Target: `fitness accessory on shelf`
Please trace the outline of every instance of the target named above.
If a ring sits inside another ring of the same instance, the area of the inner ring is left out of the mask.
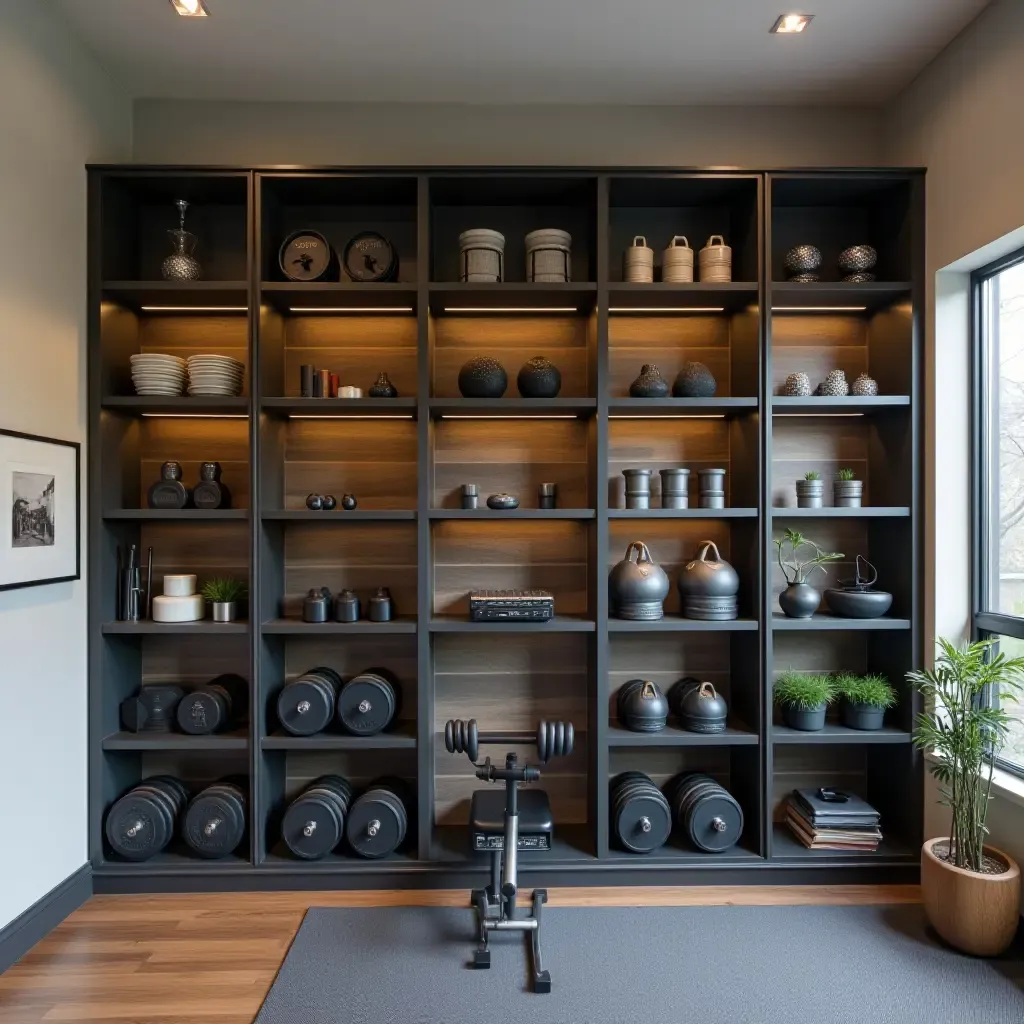
[[[206,859],[219,859],[230,855],[241,843],[246,831],[247,784],[243,781],[225,780],[209,786],[191,800],[185,813],[182,829],[182,838],[195,853]]]
[[[649,680],[633,679],[623,684],[618,692],[617,707],[619,720],[627,729],[637,732],[657,732],[665,728],[669,711],[669,703],[658,686]]]
[[[166,733],[171,731],[176,709],[185,692],[176,684],[148,684],[141,687],[137,695],[125,699],[120,706],[120,715],[123,729],[135,733]]]
[[[692,847],[704,853],[722,853],[734,846],[743,834],[743,811],[736,799],[711,777],[700,773],[685,773],[674,777],[664,786],[664,792],[672,811],[672,818]]]
[[[628,771],[617,775],[610,783],[611,823],[614,837],[622,848],[628,852],[638,854],[650,853],[660,848],[669,838],[672,828],[672,813],[668,800],[646,774],[638,771]]]
[[[328,667],[319,667],[310,670],[283,687],[277,698],[277,713],[281,726],[290,734],[296,736],[309,736],[323,731],[334,718],[338,691],[343,683],[340,675]]]
[[[293,800],[286,810],[282,822],[282,839],[293,855],[303,860],[318,860],[330,854],[340,843],[345,833],[345,822],[352,802],[353,790],[351,784],[341,776],[327,775],[315,780]]]
[[[248,706],[249,687],[247,681],[239,675],[228,673],[217,677],[208,683],[185,694],[177,704],[176,717],[178,726],[184,733],[194,735],[207,735],[225,731],[242,722]]]
[[[153,776],[130,789],[111,806],[105,821],[105,835],[112,850],[124,860],[143,861],[162,851],[173,838],[189,795],[186,786],[177,779],[169,776]]]
[[[469,595],[471,621],[479,622],[488,621],[549,621],[554,615],[554,598],[550,592],[543,590],[513,590],[487,590],[471,591]]]
[[[474,792],[471,808],[470,833],[472,850],[491,852],[491,881],[484,889],[472,890],[471,899],[476,911],[479,943],[471,965],[481,970],[491,966],[488,938],[490,931],[521,931],[530,934],[534,992],[551,992],[550,972],[543,969],[541,954],[541,908],[548,898],[546,889],[533,889],[532,913],[517,917],[516,901],[518,892],[517,868],[519,852],[549,850],[554,829],[547,794],[542,791],[524,792],[520,800],[518,784],[540,781],[540,769],[519,763],[515,752],[506,753],[504,769],[493,765],[489,757],[481,764],[476,763],[480,744],[537,744],[539,761],[545,764],[550,757],[571,755],[574,743],[574,728],[570,722],[539,722],[536,734],[507,732],[480,732],[475,721],[449,720],[445,727],[445,748],[451,753],[466,753],[474,764],[477,777],[486,782],[502,781],[505,785],[504,807],[499,793],[482,789]]]
[[[412,789],[405,780],[393,776],[373,781],[351,806],[344,834],[353,853],[368,859],[379,859],[389,856],[399,848],[406,838],[409,822],[409,810],[412,806]]]
[[[375,735],[388,727],[394,719],[399,707],[400,691],[396,677],[385,669],[373,668],[355,676],[342,686],[336,697],[336,717],[347,733],[359,736]]]

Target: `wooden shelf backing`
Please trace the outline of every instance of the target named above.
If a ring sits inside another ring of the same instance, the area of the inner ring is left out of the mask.
[[[346,315],[347,310],[355,312],[371,310],[398,315],[416,315],[418,295],[416,285],[403,282],[362,283],[346,281],[334,282],[317,282],[263,281],[260,286],[262,299],[284,314],[301,315]]]
[[[719,416],[728,417],[757,411],[758,401],[756,397],[720,397],[703,399],[699,398],[665,398],[659,399],[637,398],[613,398],[608,401],[609,415],[614,418],[657,416],[673,417],[680,416]]]
[[[332,398],[264,397],[259,404],[263,411],[281,415],[311,417],[318,416],[330,417],[347,416],[355,417],[372,416],[399,416],[414,418],[417,407],[416,398],[358,398],[354,399]]]
[[[596,303],[597,287],[595,283],[550,283],[506,282],[495,284],[471,282],[432,282],[429,286],[431,311],[436,315],[484,315],[497,311],[515,311],[528,316],[535,310],[538,316],[543,312],[588,313]]]
[[[489,399],[445,398],[432,398],[429,402],[430,415],[434,418],[466,416],[479,417],[517,417],[588,416],[596,413],[597,401],[590,398],[562,398],[540,399],[509,398]]]
[[[594,509],[575,509],[571,508],[553,509],[520,508],[507,510],[492,509],[486,507],[475,509],[430,509],[429,518],[433,520],[464,520],[513,519],[548,520],[592,520],[597,516]]]
[[[644,313],[663,315],[675,312],[701,313],[731,312],[758,304],[759,287],[757,282],[636,283],[616,281],[609,284],[609,311],[612,315],[619,314],[637,315]]]
[[[349,511],[338,509],[327,511],[314,511],[307,509],[287,509],[267,510],[261,513],[261,519],[268,521],[275,521],[305,523],[328,522],[378,522],[413,521],[418,517],[415,509],[357,509]]]

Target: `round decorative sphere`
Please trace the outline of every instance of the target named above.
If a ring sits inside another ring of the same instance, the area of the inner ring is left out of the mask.
[[[876,280],[876,275],[872,272],[865,271],[846,274],[842,280],[846,283],[868,283]]]
[[[841,272],[849,274],[868,271],[875,267],[877,260],[877,251],[869,245],[856,245],[843,250],[840,254],[838,260],[838,267]]]
[[[816,272],[803,272],[791,276],[788,280],[792,283],[814,283],[820,281],[820,274]]]
[[[344,494],[342,500],[342,508],[347,511],[355,510],[357,507],[357,500],[355,496],[351,494]]]
[[[688,361],[683,366],[675,380],[673,388],[673,395],[677,397],[698,398],[709,398],[714,396],[716,392],[716,381],[713,375],[706,365],[700,362]]]
[[[167,257],[162,263],[162,275],[165,280],[196,281],[201,280],[203,275],[201,265],[191,256],[182,253],[178,253]]]
[[[810,396],[812,393],[812,388],[809,375],[803,372],[796,372],[788,375],[785,382],[783,390],[783,394],[787,396],[802,397]]]
[[[850,388],[850,393],[855,396],[876,396],[879,391],[877,382],[866,373],[861,373],[854,381]]]
[[[823,259],[821,251],[815,246],[808,244],[802,244],[791,248],[784,256],[783,264],[786,271],[792,275],[820,269]]]
[[[519,504],[519,500],[516,496],[505,493],[499,493],[488,496],[487,503],[489,508],[497,510],[509,510],[518,508]]]
[[[463,397],[472,398],[501,398],[507,389],[508,380],[506,371],[497,360],[489,357],[476,357],[464,364],[459,373],[458,381],[459,389]]]
[[[668,397],[670,390],[668,382],[661,374],[656,364],[644,364],[641,369],[641,374],[630,384],[630,396],[637,398],[661,398]]]
[[[332,495],[324,495],[322,499],[322,511],[332,511],[336,509],[337,503],[336,498]]]
[[[830,370],[820,387],[822,396],[837,397],[842,397],[849,394],[849,386],[843,370],[839,369]]]
[[[319,511],[323,509],[323,496],[316,494],[309,494],[306,499],[305,502],[307,508],[314,511]]]
[[[524,398],[552,398],[557,396],[561,387],[561,374],[557,367],[544,356],[535,356],[526,362],[518,373],[517,384],[520,396]]]

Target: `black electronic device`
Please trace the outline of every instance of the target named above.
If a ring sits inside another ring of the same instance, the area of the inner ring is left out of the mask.
[[[469,595],[471,621],[479,622],[488,621],[550,621],[554,615],[554,597],[549,591],[536,589],[524,590],[508,589],[506,590],[483,590],[471,591]]]

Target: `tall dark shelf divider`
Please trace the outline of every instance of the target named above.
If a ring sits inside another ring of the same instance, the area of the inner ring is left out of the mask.
[[[89,848],[97,891],[136,891],[469,885],[484,869],[468,852],[465,820],[474,779],[465,758],[446,754],[441,733],[446,717],[479,717],[483,728],[530,728],[539,717],[574,719],[579,752],[544,769],[556,816],[555,850],[520,858],[527,884],[913,880],[921,827],[920,757],[908,739],[918,701],[901,680],[923,658],[921,459],[924,178],[922,171],[499,169],[219,169],[124,166],[89,169]],[[249,844],[219,863],[194,859],[178,845],[142,864],[117,861],[102,837],[106,809],[132,783],[167,770],[199,784],[229,774],[249,775]],[[415,792],[407,841],[396,855],[375,863],[340,850],[314,864],[289,858],[278,833],[283,806],[311,776],[346,773],[359,785],[378,774],[404,774]],[[722,857],[697,853],[676,840],[648,858],[624,854],[610,838],[609,780],[632,767],[662,781],[679,770],[705,770],[728,785],[747,818],[739,845]],[[892,618],[875,624],[827,618],[779,622],[773,539],[790,520],[805,533],[875,560],[895,597]],[[225,630],[210,621],[179,629],[113,622],[114,544],[132,542],[157,549],[158,572],[230,569],[250,577],[249,618]],[[330,732],[303,741],[280,731],[274,704],[279,687],[316,663],[351,674],[373,663],[392,667],[408,692],[394,730],[365,740]],[[251,680],[250,722],[223,737],[122,733],[117,703],[148,679],[206,680],[231,665]],[[795,734],[776,719],[771,680],[788,669],[884,671],[901,692],[882,733],[855,735],[833,720],[821,734]],[[859,790],[881,808],[886,841],[876,855],[805,851],[778,821],[781,796],[817,779]],[[652,737],[625,731],[615,717],[614,693],[629,675],[668,684],[692,672],[713,680],[730,700],[730,730],[716,738],[671,729]],[[338,250],[356,230],[382,229],[400,254],[398,281],[383,285],[284,281],[276,260],[282,238],[301,227],[322,230]],[[234,351],[247,365],[245,392],[239,399],[146,399],[133,395],[127,356],[137,351]],[[734,247],[732,283],[624,284],[621,248],[637,233],[659,252],[673,234],[685,234],[696,252],[716,232]],[[622,510],[621,469],[628,465],[726,465],[728,509]],[[666,620],[653,628],[609,618],[607,571],[630,539],[645,539],[673,576]],[[741,572],[741,621],[707,624],[679,618],[676,569],[707,536]],[[236,500],[230,511],[156,512],[145,507],[145,490],[166,457],[193,466],[221,451]],[[330,587],[392,585],[400,618],[388,627],[302,624],[297,596],[318,580]],[[560,617],[548,627],[476,628],[466,620],[465,592],[473,586],[532,586],[554,589]],[[670,377],[685,358],[707,361],[720,383],[714,399],[646,401],[627,397],[641,362],[656,361]],[[849,460],[865,478],[864,509],[794,509],[793,479],[809,467],[829,473]],[[506,232],[506,284],[468,285],[458,282],[457,234],[468,227],[496,227]],[[571,285],[527,284],[522,234],[539,227],[566,227],[573,235]],[[301,398],[297,366],[320,360],[365,388],[385,369],[400,388],[398,401]],[[158,279],[176,198],[186,198],[207,279],[189,286]],[[781,382],[802,364],[813,376],[835,366],[879,380],[879,398],[783,398]],[[510,387],[498,405],[459,397],[457,367],[477,353],[502,359]],[[518,397],[514,378],[522,361],[547,353],[564,371],[560,398],[536,404]],[[865,241],[879,249],[878,281],[860,286],[841,282],[833,264],[840,248]],[[457,486],[477,479],[482,490],[517,489],[523,502],[517,514],[462,513]],[[800,286],[781,279],[784,250],[801,241],[824,250],[823,284]],[[302,498],[314,488],[357,491],[358,512],[308,513]],[[559,509],[536,509],[536,482],[558,479]]]

